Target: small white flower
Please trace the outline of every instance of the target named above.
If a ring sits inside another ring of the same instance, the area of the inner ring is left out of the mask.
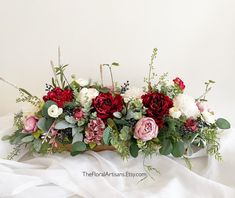
[[[81,86],[84,87],[84,86],[88,86],[90,82],[90,80],[80,78],[75,81]]]
[[[48,109],[48,115],[53,118],[56,118],[63,113],[63,109],[58,107],[57,105],[51,105]]]
[[[123,94],[124,101],[127,102],[132,99],[140,99],[141,97],[144,93],[142,89],[135,87],[133,87],[131,88],[124,93],[126,94]]]
[[[87,103],[91,103],[92,99],[96,98],[99,94],[99,92],[94,88],[82,88],[82,89],[79,94],[79,100],[80,104],[84,107]]]
[[[179,111],[188,118],[192,118],[196,119],[200,114],[199,110],[196,104],[194,99],[192,97],[185,94],[179,94],[179,95],[175,97],[173,101],[174,105]]]
[[[205,121],[206,122],[210,124],[214,124],[216,120],[214,113],[207,111],[203,111],[202,114],[202,116]]]
[[[180,117],[182,114],[180,110],[175,107],[171,107],[173,108],[170,108],[169,112],[170,116],[177,119],[180,118]]]

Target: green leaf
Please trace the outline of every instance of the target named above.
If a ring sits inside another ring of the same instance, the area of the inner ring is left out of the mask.
[[[74,142],[76,143],[72,144],[72,147],[71,152],[73,153],[76,152],[74,153],[81,152],[82,152],[86,150],[86,144],[84,142],[80,141],[77,141],[79,142]]]
[[[107,123],[110,128],[116,131],[117,131],[117,127],[114,121],[110,118],[108,118]]]
[[[185,148],[184,147],[184,143],[181,141],[177,141],[179,142],[174,142],[173,144],[173,148],[172,152],[171,152],[174,157],[180,157],[184,154]]]
[[[172,152],[173,148],[173,146],[170,140],[168,139],[164,139],[161,145],[162,145],[159,151],[160,153],[160,154],[164,155],[168,155]]]
[[[130,153],[132,157],[136,158],[138,156],[139,148],[137,144],[135,143],[137,142],[133,142],[130,146]]]
[[[115,62],[114,62],[110,65],[115,66],[119,66],[119,63]]]
[[[105,87],[103,87],[99,89],[99,92],[106,93],[110,92],[109,91],[109,88]]]
[[[218,128],[223,129],[229,129],[231,126],[229,122],[225,119],[224,118],[220,118],[216,120],[216,126],[217,124]]]
[[[19,90],[26,94],[26,95],[31,96],[32,96],[29,92],[22,88],[19,88]]]
[[[41,149],[42,144],[41,140],[37,139],[35,139],[33,143],[33,146],[36,152],[39,152]]]
[[[49,144],[48,142],[44,142],[41,146],[40,153],[45,154],[48,152]]]
[[[31,135],[29,136],[24,137],[21,141],[25,143],[32,142],[34,139],[35,138]]]
[[[108,145],[110,141],[110,137],[112,129],[108,126],[104,131],[103,136],[103,140],[104,144],[107,144]]]
[[[42,131],[40,130],[35,131],[37,132],[32,133],[32,134],[35,139],[38,139],[42,133]]]
[[[2,141],[6,141],[11,139],[11,136],[7,135],[3,136],[1,139]]]

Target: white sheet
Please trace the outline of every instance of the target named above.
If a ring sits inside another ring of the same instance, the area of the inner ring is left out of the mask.
[[[88,152],[80,156],[72,157],[68,154],[58,154],[51,156],[39,157],[41,156],[33,157],[23,153],[17,158],[17,161],[10,161],[3,159],[9,152],[11,146],[4,142],[0,142],[0,197],[23,198],[33,197],[35,198],[40,197],[46,198],[83,197],[87,198],[94,197],[133,197],[137,198],[139,197],[178,198],[195,198],[199,197],[214,198],[235,198],[235,184],[234,169],[235,160],[234,156],[235,146],[234,142],[235,134],[235,129],[225,132],[221,139],[221,152],[223,156],[223,162],[218,162],[212,158],[209,158],[202,153],[198,153],[191,159],[193,166],[192,172],[186,167],[184,161],[180,159],[175,159],[163,156],[154,156],[146,163],[150,164],[158,170],[160,174],[153,174],[154,180],[149,177],[143,181],[138,183],[142,177],[94,177],[83,176],[83,171],[100,173],[106,171],[112,173],[126,172],[126,171],[139,173],[143,173],[143,157],[138,157],[137,159],[131,158],[127,161],[122,161],[118,154],[108,151],[98,153],[92,152]],[[0,137],[10,132],[12,123],[12,115],[0,117]]]

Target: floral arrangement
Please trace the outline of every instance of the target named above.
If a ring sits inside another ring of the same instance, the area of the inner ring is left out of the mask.
[[[222,130],[230,128],[229,122],[222,118],[217,118],[214,113],[209,107],[207,103],[206,96],[210,90],[214,81],[209,81],[205,83],[206,87],[205,91],[199,98],[195,99],[184,93],[185,85],[183,81],[178,77],[170,81],[166,73],[159,76],[154,73],[154,63],[157,53],[157,49],[154,49],[150,60],[148,76],[143,81],[148,85],[143,88],[130,87],[129,82],[125,83],[121,86],[113,80],[112,68],[119,66],[119,63],[105,64],[100,65],[101,84],[90,80],[78,79],[73,75],[70,82],[65,75],[65,68],[69,65],[61,65],[60,58],[57,67],[51,62],[52,69],[54,74],[51,84],[46,84],[46,89],[47,93],[41,98],[34,96],[27,91],[1,78],[1,80],[6,82],[19,90],[20,96],[16,102],[28,102],[35,107],[35,111],[29,115],[24,112],[15,113],[14,122],[15,133],[2,138],[8,140],[11,144],[15,145],[15,149],[10,153],[9,158],[13,158],[21,149],[27,147],[29,151],[44,154],[68,151],[74,156],[82,153],[88,150],[114,150],[120,154],[123,158],[137,157],[140,152],[145,156],[150,156],[154,154],[169,155],[186,158],[196,151],[205,147],[209,155],[214,155],[216,159],[221,160],[221,156],[219,152],[219,135]],[[103,69],[108,68],[111,76],[112,86],[103,86]]]

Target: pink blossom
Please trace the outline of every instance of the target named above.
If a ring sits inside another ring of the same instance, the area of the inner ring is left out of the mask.
[[[152,139],[156,137],[157,137],[158,133],[158,127],[156,123],[153,118],[147,117],[146,117],[141,119],[136,123],[134,133],[134,138],[144,140],[142,141],[147,141]]]
[[[105,128],[105,125],[103,121],[99,118],[98,118],[94,120],[92,120],[90,121],[87,128],[86,127],[85,136],[84,142],[88,144],[89,143],[97,143],[95,144],[100,145],[103,137],[103,133]]]
[[[81,108],[76,108],[75,110],[74,108],[73,115],[76,120],[81,120],[83,118],[84,114],[84,113]]]
[[[38,127],[37,126],[38,118],[35,116],[30,116],[26,118],[24,122],[24,131],[32,133],[33,132],[37,131]]]

